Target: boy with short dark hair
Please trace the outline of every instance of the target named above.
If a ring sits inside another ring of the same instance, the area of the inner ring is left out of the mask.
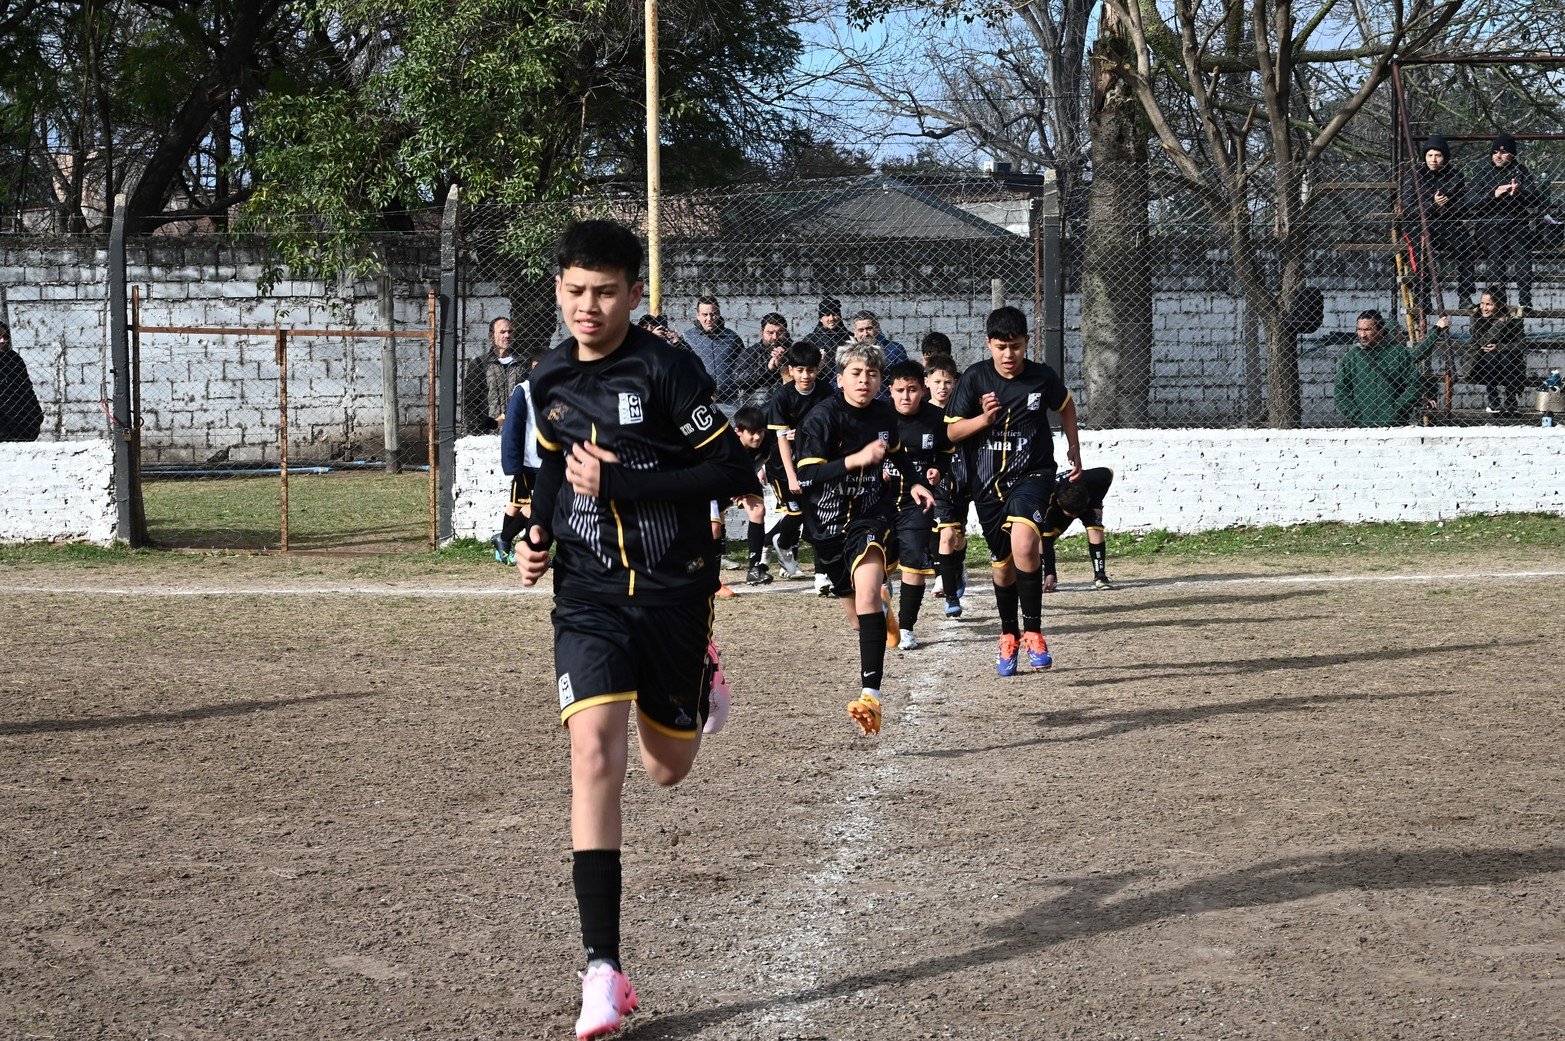
[[[945,616],[950,619],[961,618],[963,611],[961,599],[965,592],[967,536],[966,531],[971,499],[968,487],[968,457],[972,449],[971,442],[964,445],[954,445],[947,472],[935,490],[936,504],[934,511],[936,579],[934,595],[945,599]],[[952,357],[935,355],[925,362],[925,382],[929,390],[931,404],[946,411],[960,373]]]
[[[776,448],[767,464],[766,479],[771,484],[778,508],[783,514],[767,537],[776,553],[780,571],[786,579],[800,575],[796,555],[804,520],[802,493],[795,462],[797,431],[804,417],[819,404],[833,396],[833,390],[818,378],[823,356],[818,346],[806,340],[790,345],[785,356],[785,373],[789,381],[774,392],[768,408],[767,422],[776,439]],[[818,572],[817,592],[830,595],[830,581]]]
[[[911,478],[925,481],[933,489],[939,489],[953,449],[945,431],[944,411],[928,402],[923,366],[910,360],[890,367],[886,374],[893,406],[897,413],[898,437],[914,466],[910,475],[888,467],[899,508],[895,527],[901,576],[899,647],[906,652],[921,646],[914,632],[919,617],[926,577],[935,573],[929,550],[933,529],[930,514],[909,496]]]
[[[747,514],[747,585],[769,585],[773,579],[765,561],[765,505],[763,497],[757,493],[748,493],[734,499],[734,505],[744,508]],[[776,445],[776,439],[768,429],[764,413],[755,406],[744,406],[735,411],[733,425],[760,479],[768,466]]]
[[[1056,540],[1079,518],[1086,530],[1096,590],[1111,590],[1115,588],[1106,573],[1106,538],[1103,520],[1103,507],[1106,494],[1113,482],[1114,471],[1106,467],[1097,467],[1081,471],[1079,479],[1074,482],[1065,477],[1057,479],[1055,495],[1046,514],[1043,529],[1043,593],[1054,593],[1057,587]]]
[[[799,430],[799,478],[804,491],[808,534],[821,569],[828,575],[859,638],[861,693],[846,707],[864,735],[878,734],[881,724],[881,687],[888,633],[881,595],[888,571],[896,564],[897,543],[892,534],[898,502],[881,474],[886,460],[908,478],[908,494],[925,511],[933,505],[933,495],[897,438],[897,414],[891,406],[876,399],[881,389],[884,356],[876,344],[856,342],[842,346],[836,357],[840,392],[810,411]]]
[[[990,362],[969,367],[959,381],[946,416],[953,442],[974,441],[970,486],[991,557],[995,592],[1002,630],[996,660],[996,672],[1003,677],[1015,675],[1020,647],[1025,646],[1032,669],[1047,670],[1053,662],[1041,630],[1041,553],[1043,516],[1054,490],[1056,470],[1048,411],[1057,411],[1066,440],[1071,480],[1080,477],[1081,463],[1075,404],[1061,378],[1049,365],[1027,359],[1028,332],[1025,314],[1015,307],[992,310],[985,326]]]
[[[535,584],[549,564],[552,538],[555,570],[554,646],[560,716],[570,735],[573,879],[587,959],[577,1037],[593,1038],[617,1029],[639,1000],[619,961],[622,821],[621,794],[626,775],[629,714],[635,703],[639,746],[646,775],[659,785],[670,786],[687,776],[700,747],[704,719],[712,710],[711,622],[719,562],[708,524],[708,503],[759,490],[747,454],[714,401],[714,383],[693,354],[675,350],[629,321],[642,296],[640,242],[628,228],[596,219],[568,226],[556,248],[556,299],[571,337],[545,356],[532,376],[541,460],[530,529],[517,547],[517,566],[525,585]]]

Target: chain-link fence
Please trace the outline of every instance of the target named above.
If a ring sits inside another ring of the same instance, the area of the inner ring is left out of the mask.
[[[983,320],[996,303],[1016,304],[1033,316],[1035,355],[1044,357],[1049,290],[1061,292],[1064,371],[1087,426],[1239,427],[1540,422],[1538,388],[1565,359],[1565,273],[1544,174],[1522,220],[1510,219],[1511,252],[1493,257],[1478,246],[1496,238],[1485,221],[1463,221],[1469,245],[1459,259],[1426,244],[1409,205],[1397,216],[1400,178],[1316,185],[1308,221],[1290,243],[1279,242],[1261,216],[1245,232],[1258,283],[1246,289],[1235,262],[1233,237],[1184,197],[1156,199],[1145,217],[1089,224],[1080,214],[1064,220],[1059,265],[1049,264],[1049,184],[1013,189],[990,180],[906,180],[884,176],[783,186],[746,186],[663,200],[662,314],[711,369],[722,400],[730,405],[767,394],[777,381],[767,365],[779,315],[789,336],[828,345],[851,339],[859,312],[874,314],[880,339],[898,343],[915,360],[928,333],[944,334],[961,366],[984,359]],[[554,305],[546,233],[573,218],[607,215],[645,232],[645,197],[621,192],[521,215],[489,207],[464,214],[460,312],[465,372],[481,373],[494,319],[510,318],[514,348],[526,359],[562,338]],[[1463,296],[1458,259],[1470,262],[1476,286],[1495,285],[1506,298],[1499,311],[1525,309],[1492,350],[1476,292]],[[1368,310],[1382,315],[1386,335],[1358,348],[1358,316]],[[1128,244],[1090,270],[1088,236],[1096,234]],[[1105,336],[1104,304],[1082,294],[1087,284],[1109,287],[1117,320]],[[1282,311],[1284,251],[1298,249],[1289,309]],[[1525,253],[1531,277],[1519,280],[1515,252]],[[485,417],[470,405],[467,429],[481,430]],[[839,304],[840,322],[821,314],[823,300]],[[1434,325],[1448,311],[1449,332]],[[1499,351],[1505,364],[1482,360]]]

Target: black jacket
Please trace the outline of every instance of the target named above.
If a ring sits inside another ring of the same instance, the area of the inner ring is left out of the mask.
[[[1542,200],[1542,195],[1530,171],[1517,159],[1513,158],[1505,167],[1495,167],[1491,160],[1484,160],[1468,181],[1466,215],[1475,220],[1475,230],[1480,232],[1499,225],[1513,228],[1516,222],[1525,221]],[[1520,189],[1515,196],[1495,197],[1495,189],[1516,179]]]
[[[1439,225],[1460,220],[1465,215],[1466,195],[1466,178],[1458,167],[1448,162],[1437,171],[1430,171],[1421,160],[1403,178],[1399,195],[1401,210],[1400,226],[1412,236],[1421,232],[1422,218],[1427,215],[1432,231],[1439,231]],[[1450,198],[1444,207],[1436,206],[1435,194],[1444,194]]]
[[[0,350],[0,441],[21,442],[37,441],[43,417],[25,362],[14,349]]]

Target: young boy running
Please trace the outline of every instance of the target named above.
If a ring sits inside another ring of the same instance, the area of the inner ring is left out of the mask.
[[[554,646],[560,714],[570,738],[573,877],[587,959],[577,1037],[593,1038],[617,1029],[639,1001],[620,964],[621,795],[627,768],[629,714],[634,703],[641,756],[647,776],[660,785],[671,786],[687,775],[697,755],[712,682],[708,651],[719,562],[708,524],[708,502],[759,490],[746,452],[713,402],[714,384],[697,359],[630,325],[629,315],[642,296],[640,243],[630,230],[609,221],[582,221],[567,228],[556,248],[556,297],[571,337],[543,358],[532,378],[542,460],[531,527],[515,549],[523,584],[534,585],[548,565],[552,538],[555,570]]]
[[[972,450],[972,442],[954,447],[947,472],[936,489],[935,528],[937,541],[935,559],[938,574],[934,594],[945,599],[945,617],[952,619],[961,618],[963,611],[961,598],[965,591],[967,537],[966,530],[971,499],[968,487],[968,458]],[[948,410],[950,399],[960,374],[952,357],[935,355],[926,360],[925,381],[929,391],[931,404],[943,410]]]
[[[531,490],[536,481],[539,460],[535,437],[531,436],[535,425],[530,397],[531,384],[529,379],[512,389],[501,428],[501,449],[502,471],[510,480],[509,498],[504,511],[501,531],[490,538],[497,562],[515,565],[513,542],[530,520]]]
[[[750,585],[770,584],[773,580],[765,561],[765,500],[759,493],[748,493],[734,499],[734,505],[744,508],[747,514],[747,550],[748,554],[746,582]],[[755,406],[745,406],[734,411],[733,426],[750,459],[759,479],[769,465],[777,442],[768,429],[764,413]]]
[[[1115,589],[1106,572],[1106,539],[1103,518],[1104,500],[1115,476],[1111,468],[1096,467],[1082,471],[1079,479],[1073,482],[1063,477],[1059,479],[1043,527],[1043,593],[1054,593],[1057,586],[1056,541],[1078,517],[1086,529],[1096,591]]]
[[[957,384],[946,419],[953,442],[978,438],[971,456],[971,490],[990,552],[1001,631],[995,669],[1002,678],[1016,673],[1019,645],[1026,645],[1030,666],[1037,671],[1051,668],[1052,659],[1041,631],[1041,535],[1045,511],[1055,488],[1056,468],[1048,411],[1058,412],[1066,439],[1071,480],[1079,477],[1081,466],[1076,410],[1068,389],[1051,366],[1026,359],[1028,340],[1026,317],[1019,309],[1007,306],[992,311],[986,322],[986,340],[991,362],[968,367]]]
[[[898,503],[891,486],[883,479],[883,464],[889,460],[899,473],[909,475],[908,495],[925,511],[933,506],[933,496],[912,459],[897,440],[897,414],[891,406],[875,399],[881,388],[884,357],[877,345],[857,342],[842,346],[836,357],[841,393],[816,407],[805,417],[798,438],[800,484],[804,491],[807,533],[820,564],[859,638],[862,693],[846,707],[864,735],[878,734],[881,723],[881,686],[888,632],[881,596],[888,571],[896,564],[897,541],[892,536]]]
[[[822,358],[820,348],[807,340],[790,345],[784,357],[785,384],[775,391],[769,404],[767,421],[776,438],[776,450],[768,461],[766,475],[783,516],[769,534],[769,541],[776,552],[779,568],[786,579],[799,576],[796,554],[804,521],[801,491],[795,461],[796,432],[805,415],[822,402],[835,395],[833,390],[818,379]],[[817,574],[817,591],[830,592],[829,579]]]
[[[910,361],[891,366],[886,375],[898,424],[898,438],[913,463],[913,475],[938,490],[952,455],[952,446],[946,434],[943,410],[927,402],[924,367],[917,362]],[[894,471],[891,488],[898,504],[896,534],[902,583],[899,605],[900,625],[899,647],[906,652],[920,646],[914,632],[920,612],[926,577],[935,574],[929,551],[934,529],[929,512],[909,497],[909,476]]]

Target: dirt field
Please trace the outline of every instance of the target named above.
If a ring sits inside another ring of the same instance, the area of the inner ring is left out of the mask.
[[[739,705],[680,788],[656,790],[636,768],[628,785],[624,958],[644,1002],[624,1037],[637,1039],[1184,1038],[1558,1038],[1565,1034],[1565,624],[1560,613],[1565,552],[1549,561],[1449,555],[1430,566],[1345,557],[1333,573],[1286,578],[1287,561],[1176,573],[1166,566],[1118,567],[1119,592],[1082,592],[1083,562],[1066,567],[1068,590],[1045,601],[1055,672],[1000,681],[992,672],[993,600],[976,593],[962,623],[925,620],[925,648],[890,658],[885,733],[859,740],[845,714],[857,657],[836,605],[805,595],[801,584],[719,605],[719,631]],[[471,581],[362,582],[345,566],[242,561],[227,565],[1,569],[0,768],[0,1036],[8,1038],[475,1039],[572,1037],[579,944],[568,872],[566,740],[555,719],[545,595],[513,595],[500,569]],[[1399,580],[1427,570],[1467,577]]]

